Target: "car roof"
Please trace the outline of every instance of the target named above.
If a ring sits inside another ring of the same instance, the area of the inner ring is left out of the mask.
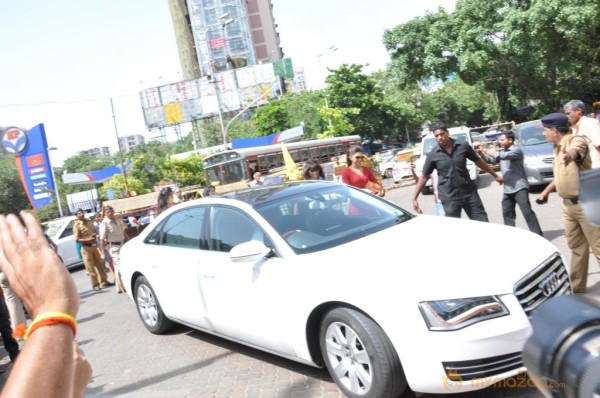
[[[541,119],[536,119],[538,120],[534,120],[521,123],[516,125],[515,128],[519,128],[528,127],[536,125],[542,126],[541,121]]]
[[[266,203],[294,195],[331,187],[334,182],[314,181],[300,181],[296,182],[287,182],[255,187],[236,191],[228,192],[218,197],[233,199],[247,203],[252,206],[259,206]]]

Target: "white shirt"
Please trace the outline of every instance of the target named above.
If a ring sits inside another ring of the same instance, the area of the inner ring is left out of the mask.
[[[588,143],[589,151],[592,162],[592,168],[596,169],[600,167],[600,151],[597,149],[600,148],[600,123],[595,119],[585,116],[583,116],[576,125],[572,127],[574,135],[584,136]]]

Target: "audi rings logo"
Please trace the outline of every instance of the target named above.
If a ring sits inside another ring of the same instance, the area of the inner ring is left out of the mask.
[[[538,286],[541,290],[544,296],[549,297],[553,296],[559,289],[561,284],[560,279],[556,273],[557,272],[553,272],[545,278]]]

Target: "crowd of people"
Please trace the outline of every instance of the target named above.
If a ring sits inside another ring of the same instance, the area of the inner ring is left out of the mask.
[[[79,295],[73,281],[33,215],[29,213],[21,213],[20,218],[15,215],[0,215],[0,283],[6,304],[0,303],[0,332],[13,366],[1,395],[8,397],[50,396],[55,397],[82,397],[93,371],[84,353],[74,340],[77,330],[76,318],[79,307]],[[417,180],[412,200],[414,211],[422,213],[418,198],[428,178],[437,175],[436,189],[446,217],[460,217],[463,210],[470,219],[488,222],[488,217],[474,184],[469,177],[466,162],[470,160],[494,177],[497,183],[503,185],[502,210],[505,225],[514,226],[516,217],[515,209],[518,205],[531,231],[543,237],[543,232],[529,199],[529,188],[524,168],[523,153],[515,143],[515,136],[510,130],[500,133],[498,150],[475,150],[470,145],[454,140],[443,123],[437,123],[431,128],[438,143],[427,155],[421,176]],[[545,115],[541,120],[547,140],[554,144],[553,181],[539,195],[536,202],[543,205],[552,191],[556,191],[563,201],[562,210],[567,242],[572,253],[570,274],[575,293],[585,293],[590,252],[600,261],[600,227],[589,222],[582,209],[579,193],[580,172],[592,168],[600,168],[600,122],[585,115],[585,105],[577,100],[565,104],[564,112]],[[77,221],[74,226],[75,239],[81,246],[83,260],[92,288],[97,290],[116,284],[118,294],[126,291],[119,278],[120,248],[129,238],[111,206],[105,206],[104,214],[98,213],[93,220],[87,220],[82,209],[76,212]],[[348,149],[347,166],[340,177],[342,182],[383,197],[385,191],[371,170],[363,165],[365,154],[361,147],[355,146]],[[322,166],[315,160],[305,163],[303,177],[307,180],[325,180],[325,174]],[[160,194],[157,205],[159,213],[178,202],[173,190],[165,188]],[[486,160],[500,163],[502,176],[491,169]],[[216,194],[214,185],[203,189],[204,198]],[[108,265],[116,283],[108,281],[104,264]],[[253,179],[254,185],[261,185],[261,174],[256,172]],[[28,327],[24,307],[31,320]]]
[[[460,218],[463,210],[470,219],[487,222],[488,217],[477,191],[477,186],[471,181],[466,165],[467,160],[471,160],[479,167],[493,176],[498,183],[504,185],[501,205],[505,225],[515,226],[516,214],[515,209],[518,204],[530,231],[543,237],[543,232],[529,198],[529,186],[525,172],[523,151],[515,144],[514,132],[510,131],[502,132],[499,136],[499,150],[477,151],[467,144],[452,139],[445,124],[436,124],[431,128],[438,144],[427,154],[422,173],[417,181],[413,197],[413,208],[418,213],[422,213],[418,198],[428,179],[437,174],[436,186],[445,216]],[[590,251],[600,264],[600,226],[592,224],[585,215],[579,194],[581,172],[593,168],[600,168],[600,122],[585,115],[585,104],[579,100],[573,100],[564,105],[563,112],[549,114],[540,119],[547,142],[554,143],[553,173],[554,179],[540,194],[536,200],[538,204],[546,203],[549,194],[555,190],[563,201],[562,210],[566,239],[571,252],[570,273],[574,293],[586,293],[589,259]],[[491,169],[486,161],[500,163],[502,176]]]

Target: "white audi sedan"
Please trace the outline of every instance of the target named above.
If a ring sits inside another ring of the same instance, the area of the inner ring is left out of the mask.
[[[416,216],[385,200],[349,186],[325,182],[299,182],[263,186],[178,204],[162,214],[137,237],[125,245],[121,252],[123,281],[145,327],[154,334],[164,333],[175,322],[313,366],[326,366],[337,385],[349,397],[399,397],[408,386],[416,392],[449,393],[479,389],[523,371],[521,352],[531,329],[528,315],[549,297],[571,293],[570,281],[563,258],[549,241],[522,229],[481,222],[431,216]],[[474,239],[501,244],[507,250],[501,253],[484,244],[466,245]]]

